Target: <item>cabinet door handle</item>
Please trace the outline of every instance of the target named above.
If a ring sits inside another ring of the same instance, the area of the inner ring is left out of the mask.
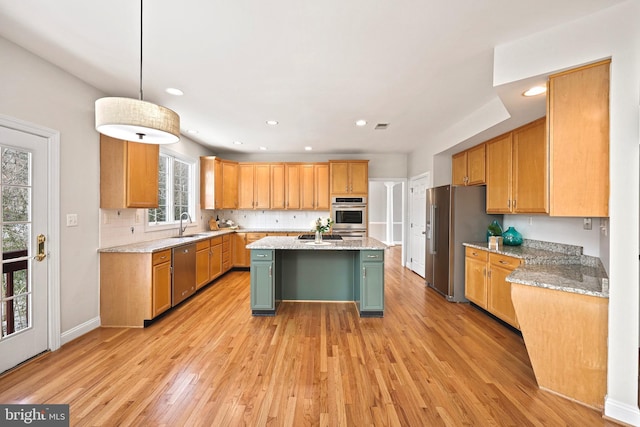
[[[363,269],[363,278],[366,278],[366,267],[363,266],[362,271]]]
[[[269,277],[272,277],[272,266],[269,266]]]
[[[507,203],[507,207],[510,208],[511,208],[511,203],[510,198]]]
[[[473,257],[474,256],[478,256],[478,253],[476,252],[472,252]]]
[[[257,254],[256,257],[265,257],[268,255],[264,254]]]
[[[509,262],[502,260],[500,260],[499,263],[502,264],[510,264]]]
[[[375,255],[367,255],[367,258],[377,258],[377,256]]]

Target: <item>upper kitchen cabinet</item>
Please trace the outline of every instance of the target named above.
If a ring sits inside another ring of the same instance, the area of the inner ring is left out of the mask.
[[[158,207],[158,183],[159,145],[138,143],[116,139],[100,134],[100,207],[107,209],[136,208],[153,208]]]
[[[285,209],[301,209],[301,165],[297,164],[287,163],[285,165]]]
[[[515,130],[486,142],[486,178],[487,182],[486,201],[486,209],[488,213],[548,213],[547,180],[548,173],[547,152],[547,147],[545,135],[546,118],[542,118]]]
[[[286,174],[284,163],[270,164],[270,205],[271,209],[285,209],[287,203],[286,196],[285,174]]]
[[[452,184],[460,186],[469,185],[480,185],[485,184],[485,144],[480,144],[467,150],[452,156]]]
[[[301,199],[300,203],[301,209],[308,210],[329,210],[330,206],[329,185],[329,163],[315,163],[313,164],[306,164],[300,165],[300,173]]]
[[[584,217],[608,217],[609,181],[609,85],[610,59],[550,76],[547,101],[550,177],[549,183],[550,215],[555,216]]]
[[[329,161],[330,169],[330,190],[331,196],[366,196],[368,193],[368,160],[350,160],[346,161]]]
[[[200,201],[202,209],[233,209],[237,208],[238,200],[238,166],[237,162],[220,159],[214,156],[204,156],[200,158]]]
[[[270,209],[270,199],[271,169],[269,164],[251,163],[240,163],[238,166],[238,209]]]

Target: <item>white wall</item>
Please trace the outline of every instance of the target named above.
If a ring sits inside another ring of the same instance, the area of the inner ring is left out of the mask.
[[[99,316],[98,247],[99,160],[99,139],[94,127],[94,101],[101,96],[100,92],[65,72],[5,39],[0,38],[0,80],[2,84],[2,94],[0,98],[0,113],[12,117],[60,131],[60,246],[61,330],[64,336],[65,332],[85,323],[94,321]],[[66,213],[78,213],[78,227],[65,227]]]

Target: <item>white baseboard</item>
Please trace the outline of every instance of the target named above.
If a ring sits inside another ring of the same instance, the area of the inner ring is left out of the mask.
[[[640,426],[640,411],[637,405],[630,405],[607,398],[605,400],[604,413],[604,417],[616,421],[622,422],[634,426]]]
[[[95,317],[61,334],[61,346],[89,332],[94,329],[95,329],[101,326],[100,317]]]

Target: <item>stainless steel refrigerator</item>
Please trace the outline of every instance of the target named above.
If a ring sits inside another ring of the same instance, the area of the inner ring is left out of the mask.
[[[496,218],[502,225],[502,215],[492,215],[486,214],[486,191],[484,186],[456,187],[447,185],[429,189],[427,194],[426,225],[426,284],[445,296],[451,302],[467,302],[464,296],[465,282],[465,251],[464,242],[486,242],[487,227]]]

